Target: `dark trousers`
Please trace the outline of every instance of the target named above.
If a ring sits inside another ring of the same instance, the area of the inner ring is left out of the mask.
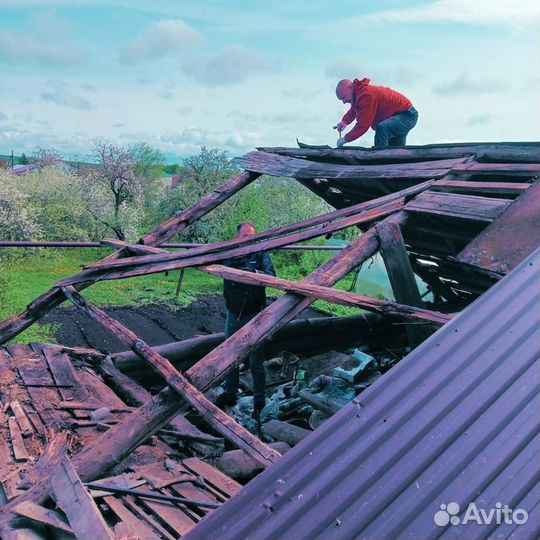
[[[377,124],[375,131],[375,139],[374,144],[375,148],[385,148],[389,146],[405,146],[407,134],[416,125],[418,118],[418,113],[414,107],[412,107],[406,111],[397,114]]]
[[[261,348],[254,348],[249,356],[249,360],[254,386],[254,402],[264,404],[265,400],[265,392],[266,384],[265,369],[263,364],[264,360],[264,356]],[[249,322],[257,313],[238,316],[227,310],[225,334],[226,338],[228,338]],[[235,366],[229,373],[226,378],[224,385],[224,392],[232,396],[236,397],[239,386],[239,367]]]

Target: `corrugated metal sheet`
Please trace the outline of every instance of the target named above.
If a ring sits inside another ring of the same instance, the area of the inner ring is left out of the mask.
[[[237,495],[188,534],[187,539],[337,539],[370,538],[376,539],[495,538],[536,539],[540,537],[540,344],[538,332],[540,320],[539,250],[417,349],[269,469],[252,481]],[[474,501],[478,509],[497,509],[496,503],[526,510],[530,516],[526,524],[468,524],[437,526],[434,514],[453,501],[460,505],[459,520],[468,504]]]

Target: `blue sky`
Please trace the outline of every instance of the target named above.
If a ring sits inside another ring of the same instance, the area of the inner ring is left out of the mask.
[[[296,0],[269,2],[210,0],[197,2],[129,0],[0,0],[0,68],[3,72],[0,105],[0,153],[31,153],[38,148],[55,148],[67,155],[85,156],[99,137],[124,145],[143,141],[161,149],[171,160],[198,152],[201,145],[223,147],[238,156],[258,146],[296,146],[296,138],[311,144],[336,144],[334,125],[345,112],[345,106],[334,97],[335,84],[340,78],[369,77],[373,83],[396,88],[410,98],[421,115],[417,126],[409,135],[408,144],[465,141],[539,140],[540,95],[540,2],[536,0],[437,0],[433,1],[343,0],[339,3]],[[374,133],[370,131],[356,142],[371,147]]]

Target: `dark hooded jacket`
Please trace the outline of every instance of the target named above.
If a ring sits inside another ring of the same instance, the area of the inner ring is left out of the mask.
[[[266,296],[264,287],[257,286],[240,283],[228,280],[224,280],[224,297],[227,310],[238,316],[257,313],[266,307]],[[275,277],[276,273],[270,257],[267,252],[253,254],[238,258],[228,260],[224,262],[227,267],[253,272],[261,272]]]

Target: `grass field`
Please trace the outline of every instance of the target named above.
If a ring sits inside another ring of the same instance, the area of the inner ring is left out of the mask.
[[[2,266],[0,284],[0,321],[20,312],[33,300],[48,290],[60,279],[77,273],[84,265],[100,259],[112,253],[108,250],[82,249],[81,250],[49,251],[28,256]],[[90,302],[103,306],[125,306],[158,303],[165,303],[172,307],[186,307],[201,294],[222,294],[222,280],[193,269],[186,269],[181,288],[177,297],[176,293],[180,270],[170,272],[115,281],[100,282],[85,290],[83,294]],[[290,257],[281,252],[272,257],[279,276],[287,279],[300,280],[317,266],[304,263],[300,266],[288,264]],[[54,341],[55,328],[50,325],[33,325],[16,338],[13,342],[24,343],[35,341]],[[318,301],[313,306],[335,315],[348,315],[358,313],[358,310]],[[375,297],[385,296],[386,288],[379,283],[363,280],[361,293]],[[336,285],[340,289],[349,290],[354,276],[349,276]],[[280,291],[273,290],[268,292],[270,296],[282,296]]]

